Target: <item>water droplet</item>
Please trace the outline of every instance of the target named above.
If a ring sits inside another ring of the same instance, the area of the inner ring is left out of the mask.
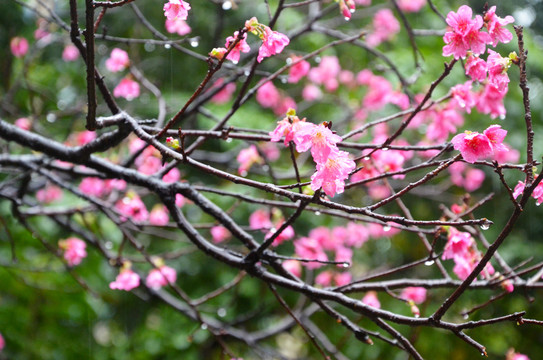
[[[388,151],[390,149],[388,147],[384,147],[380,150],[384,151]]]
[[[390,225],[386,225],[383,227],[383,231],[386,232],[390,231],[391,230],[391,226]]]
[[[122,200],[123,204],[130,204],[131,200],[129,197],[124,197]]]
[[[499,116],[500,120],[504,120],[505,119],[505,115],[503,114],[502,114]]]
[[[321,61],[321,57],[318,56],[314,58],[314,60],[316,63],[320,63]]]
[[[227,313],[226,309],[223,308],[219,308],[217,311],[217,315],[220,317],[225,317]]]
[[[226,139],[227,144],[228,143],[231,143],[233,141],[232,138],[230,138]]]
[[[263,165],[262,168],[264,171],[268,171],[269,170],[269,166],[267,165]]]
[[[536,202],[536,206],[540,206],[542,204],[539,202],[540,201]]]
[[[350,17],[344,17],[345,21],[349,21],[350,19]]]
[[[240,172],[240,174],[242,177],[246,177],[248,173],[246,172],[248,171],[244,171]]]
[[[55,114],[51,113],[49,113],[48,115],[47,113],[46,119],[48,122],[53,123],[55,122],[57,118]]]
[[[292,64],[292,57],[291,59],[290,57],[286,59],[286,64],[288,65]]]
[[[287,78],[286,77],[282,77],[281,79],[281,83],[286,84],[287,82]]]
[[[171,44],[167,43],[165,44],[164,45],[165,50],[166,49],[170,49],[171,48]]]
[[[235,65],[239,64],[238,63],[238,61],[234,60],[232,60],[232,63]]]
[[[199,45],[199,44],[198,40],[194,39],[195,40],[191,40],[190,45],[193,47],[198,47]]]
[[[483,352],[482,351],[481,356],[485,356],[485,353]]]
[[[224,1],[222,5],[222,9],[225,10],[230,10],[232,8],[232,4],[231,1]]]
[[[464,321],[465,320],[469,319],[469,315],[468,314],[464,314],[463,317]]]
[[[490,226],[488,223],[485,223],[480,226],[481,230],[488,230]]]
[[[148,42],[144,44],[144,48],[146,50],[144,51],[151,52],[155,50],[155,45],[152,43]]]
[[[274,227],[270,228],[270,233],[274,233],[278,230]]]
[[[371,157],[367,156],[363,158],[364,161],[368,161],[371,159],[369,158]]]
[[[244,72],[244,76],[249,76],[250,75],[250,71],[249,70],[245,70]]]
[[[316,216],[320,216],[321,214],[321,212],[320,211],[316,211],[315,214]]]
[[[414,314],[414,315],[415,318],[419,318],[421,316],[418,314]]]
[[[109,250],[113,248],[113,243],[111,241],[107,241],[107,243],[106,241],[104,245],[105,247],[105,248]]]
[[[424,262],[425,267],[426,266],[430,266],[434,264],[436,262],[433,260],[428,260]]]
[[[204,323],[201,325],[201,329],[204,330],[206,330],[208,327],[208,325]]]
[[[351,264],[349,262],[345,262],[341,265],[343,268],[347,268],[351,267]]]

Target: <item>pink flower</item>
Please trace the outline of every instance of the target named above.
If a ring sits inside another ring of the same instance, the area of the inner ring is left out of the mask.
[[[335,250],[337,246],[342,244],[332,235],[329,228],[322,226],[312,229],[309,233],[309,238],[316,240],[322,249],[326,250],[331,251]]]
[[[261,142],[263,143],[259,143],[258,147],[268,160],[273,161],[274,161],[278,160],[280,156],[280,152],[276,145],[272,143],[268,142]]]
[[[466,113],[471,113],[471,108],[476,105],[476,98],[475,94],[471,91],[472,87],[472,81],[467,81],[466,83],[457,85],[452,88],[451,91],[453,98],[461,108],[465,109]]]
[[[336,247],[336,252],[335,261],[338,262],[348,263],[350,264],[352,263],[352,259],[353,253],[352,249],[348,248],[344,246],[339,245],[337,246]]]
[[[513,193],[513,197],[516,198],[520,195],[523,194],[525,187],[525,182],[519,181],[518,180],[518,184],[515,187]]]
[[[477,81],[482,82],[486,79],[488,69],[487,64],[485,61],[477,56],[470,55],[467,59],[465,65],[465,73],[471,77],[473,81]]]
[[[280,103],[281,99],[280,93],[270,80],[262,85],[257,89],[256,96],[257,101],[262,107],[267,108],[272,108],[276,107]]]
[[[352,280],[352,274],[349,272],[345,272],[341,273],[336,273],[334,277],[334,281],[336,286],[344,286],[349,284]]]
[[[316,84],[320,84],[324,85],[325,89],[331,92],[336,90],[339,84],[337,79],[341,70],[341,67],[338,58],[335,56],[324,56],[321,60],[318,67],[313,68],[309,71],[308,75],[308,79],[312,82]]]
[[[167,183],[173,183],[179,181],[181,174],[180,176],[180,171],[176,168],[172,168],[170,171],[163,176],[162,180]]]
[[[75,45],[71,44],[70,44],[66,46],[65,47],[62,54],[62,59],[67,62],[71,62],[77,60],[79,56],[79,51]]]
[[[500,125],[491,125],[484,131],[484,135],[489,139],[491,145],[494,152],[504,151],[508,151],[508,149],[503,143],[504,138],[507,134],[507,131],[502,129]]]
[[[401,298],[405,300],[414,302],[415,304],[419,304],[423,303],[426,299],[427,291],[425,288],[419,287],[406,287],[402,292],[400,296]]]
[[[114,48],[111,53],[110,57],[106,60],[105,64],[107,69],[112,72],[118,72],[123,70],[129,66],[130,62],[129,57],[127,52],[123,50],[118,48]]]
[[[490,36],[492,45],[495,47],[499,42],[506,43],[510,42],[513,36],[507,29],[503,28],[506,25],[515,21],[513,17],[509,15],[502,19],[495,14],[496,6],[492,6],[485,14],[484,18],[488,32]]]
[[[183,207],[185,205],[186,201],[183,195],[179,194],[176,194],[175,201],[176,206],[179,207]]]
[[[236,158],[240,165],[238,169],[238,173],[243,176],[247,175],[247,173],[251,166],[256,163],[260,163],[262,160],[255,145],[250,145],[249,148],[243,149],[241,150]]]
[[[285,241],[294,238],[295,234],[293,227],[289,225],[276,237],[272,243],[272,246],[278,246]],[[274,229],[270,229],[270,231],[266,234],[265,239],[267,239],[274,235],[276,231]],[[276,230],[277,229],[284,223],[284,221],[280,220],[275,226]]]
[[[138,169],[138,171],[146,175],[152,175],[156,173],[162,166],[161,160],[156,157],[151,155],[152,156],[142,156],[142,159],[137,161]]]
[[[130,101],[136,98],[140,95],[140,87],[138,83],[130,78],[126,77],[127,78],[122,79],[120,83],[114,88],[113,95],[116,97],[123,97],[127,100]]]
[[[278,116],[281,116],[285,114],[291,109],[295,110],[297,109],[297,105],[294,100],[290,97],[285,97],[281,99],[280,99],[279,103],[273,108],[274,113]]]
[[[512,63],[511,59],[507,57],[505,58],[500,55],[500,54],[489,49],[489,55],[487,59],[488,68],[489,82],[495,86],[499,91],[505,94],[508,90],[508,85],[510,81],[507,72]]]
[[[290,41],[288,37],[285,35],[276,31],[273,31],[267,26],[263,35],[263,43],[259,49],[259,53],[257,59],[258,62],[261,62],[264,58],[281,53],[284,48],[288,45]]]
[[[126,196],[119,200],[115,205],[116,210],[122,215],[120,219],[126,220],[126,218],[130,218],[136,222],[144,222],[148,220],[149,214],[144,204],[136,193],[130,190],[126,195]]]
[[[328,196],[332,197],[337,193],[343,193],[345,181],[348,177],[350,172],[356,168],[355,162],[350,159],[347,152],[341,151],[332,151],[325,163],[317,164],[317,171],[311,176],[311,189],[315,191],[322,187],[323,190]]]
[[[286,260],[282,262],[282,264],[283,268],[288,271],[294,275],[298,277],[301,277],[302,270],[300,262],[296,260]]]
[[[213,226],[210,230],[212,237],[214,243],[220,243],[226,240],[231,237],[231,233],[223,226]]]
[[[311,84],[307,84],[302,91],[302,96],[305,101],[314,101],[320,99],[322,96],[322,92],[318,86]]]
[[[15,37],[11,39],[10,44],[11,51],[14,56],[18,58],[25,56],[28,51],[29,47],[28,41],[23,37]]]
[[[325,253],[319,243],[314,239],[306,237],[303,237],[298,239],[294,242],[295,252],[298,256],[305,259],[312,260],[327,261],[328,259]],[[301,264],[309,269],[315,269],[324,265],[318,262],[305,262]]]
[[[472,192],[480,188],[486,176],[484,172],[485,171],[483,171],[479,169],[468,169],[465,174],[465,179],[463,185],[464,189],[469,192]]]
[[[146,281],[146,286],[156,291],[157,290],[164,286],[166,286],[169,284],[173,284],[176,282],[177,276],[175,269],[165,265],[161,265],[158,269],[152,269],[147,276]],[[139,284],[139,277],[138,282]]]
[[[452,259],[456,256],[464,256],[468,252],[470,248],[474,243],[473,239],[469,233],[465,232],[460,232],[454,228],[450,228],[447,243],[443,252],[442,259],[444,260],[448,259]]]
[[[372,307],[379,309],[381,308],[381,305],[377,297],[377,293],[374,291],[369,291],[362,299],[361,301],[365,304]]]
[[[181,36],[187,35],[191,32],[191,28],[187,23],[186,21],[181,19],[182,18],[177,18],[172,20],[166,19],[165,22],[165,26],[166,30],[170,33],[176,33]]]
[[[232,61],[235,65],[239,62],[240,56],[240,52],[246,53],[250,51],[250,48],[246,41],[247,34],[243,34],[241,39],[234,47],[230,52],[227,57],[227,59]],[[225,48],[226,46],[227,50],[233,42],[234,43],[238,36],[239,32],[235,31],[234,36],[229,36],[226,40]]]
[[[54,185],[47,185],[46,187],[37,191],[36,196],[37,200],[40,202],[44,204],[48,204],[62,198],[62,190],[58,187]]]
[[[14,125],[22,129],[27,131],[30,130],[30,129],[32,125],[31,121],[27,118],[20,118],[15,121]]]
[[[450,30],[445,33],[444,40],[446,44],[443,48],[443,56],[454,55],[455,59],[462,58],[466,56],[468,50],[471,50],[474,55],[479,55],[484,53],[487,44],[491,39],[488,33],[480,31],[483,25],[483,19],[479,14],[472,20],[472,10],[468,5],[464,5],[459,8],[458,13],[451,12],[447,15],[446,22],[450,26]]]
[[[331,271],[327,270],[326,270],[317,275],[315,279],[315,284],[322,285],[320,286],[326,287],[330,286],[332,280],[333,274]]]
[[[224,82],[224,78],[219,78],[213,85],[210,89],[218,88],[222,87],[222,89],[217,92],[211,99],[211,101],[217,104],[223,104],[229,101],[236,89],[236,85],[233,81],[223,86]]]
[[[398,6],[402,11],[407,12],[417,12],[425,5],[426,1],[427,0],[398,0],[397,2]]]
[[[188,12],[191,8],[190,4],[184,1],[180,0],[169,0],[169,2],[165,4],[163,8],[164,14],[168,20],[174,20],[176,19],[187,20]]]
[[[296,150],[299,152],[304,152],[310,149],[313,158],[317,164],[325,163],[330,156],[331,152],[338,149],[337,148],[336,144],[342,140],[340,136],[335,134],[326,126],[322,124],[318,125],[311,123],[304,123],[306,122],[300,124],[300,128],[296,132],[293,139],[296,145]]]
[[[120,290],[129,291],[139,286],[140,282],[140,276],[134,272],[130,269],[121,269],[120,273],[117,276],[115,280],[109,284],[110,289],[115,290]]]
[[[2,351],[4,349],[5,345],[5,341],[1,333],[0,335],[0,351]]]
[[[470,163],[473,163],[478,160],[485,158],[493,154],[492,146],[491,142],[484,134],[480,134],[476,132],[466,131],[466,132],[456,135],[452,140],[453,145],[455,150],[459,150],[464,160]]]
[[[303,60],[299,60],[302,58],[297,56],[293,56],[289,58],[290,63],[296,63],[290,67],[289,71],[288,82],[291,83],[296,83],[300,81],[303,77],[307,75],[311,67],[308,61]]]
[[[275,130],[269,133],[271,141],[275,142],[280,141],[283,136],[285,137],[284,144],[286,146],[288,146],[289,142],[293,140],[295,135],[297,131],[303,127],[305,123],[305,118],[301,120],[296,116],[289,116],[276,123],[278,124]]]
[[[153,207],[153,208],[149,216],[149,223],[156,226],[162,226],[167,225],[169,221],[169,217],[167,208],[164,205],[158,204]]]
[[[262,209],[258,209],[251,214],[249,218],[249,227],[254,230],[267,230],[272,228],[273,226],[272,221],[271,223],[270,215],[268,211]]]
[[[86,247],[86,243],[82,240],[78,238],[72,237],[67,239],[59,241],[59,248],[64,251],[64,258],[67,262],[69,266],[74,266],[80,264],[82,260],[87,256]]]
[[[374,31],[368,35],[367,40],[368,45],[372,46],[376,46],[385,41],[392,39],[400,30],[400,24],[390,9],[380,9],[374,16],[373,21],[373,25]]]
[[[346,246],[360,248],[369,238],[369,234],[368,230],[364,225],[353,222],[349,222],[346,229],[347,235],[344,242]]]
[[[87,195],[92,196],[100,197],[104,196],[107,192],[102,179],[94,177],[85,177],[81,182],[79,186],[79,190]]]
[[[85,130],[75,134],[75,138],[77,145],[82,146],[96,139],[96,132],[92,131]]]
[[[455,265],[453,269],[453,272],[457,275],[459,279],[464,280],[468,277],[473,270],[475,266],[470,260],[464,257],[458,256],[454,258]]]
[[[515,353],[511,358],[510,360],[531,360],[526,355],[518,353]]]
[[[503,99],[506,93],[504,91],[500,91],[498,87],[495,84],[488,82],[484,88],[482,93],[478,97],[477,104],[476,106],[478,111],[485,114],[490,114],[492,118],[500,117],[501,119],[505,118],[506,110],[503,103]]]
[[[125,190],[126,186],[126,181],[119,179],[109,179],[107,180],[106,180],[104,185],[106,193],[110,193],[114,190],[122,191]]]

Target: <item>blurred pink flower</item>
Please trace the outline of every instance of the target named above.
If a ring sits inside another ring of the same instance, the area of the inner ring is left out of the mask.
[[[367,305],[375,308],[380,309],[381,307],[381,305],[377,297],[377,293],[374,291],[370,291],[362,298],[362,302]]]
[[[259,154],[255,145],[250,145],[249,147],[241,150],[236,158],[240,165],[238,169],[238,173],[243,176],[247,175],[247,173],[251,166],[256,163],[261,163],[262,159]]]
[[[106,60],[105,64],[107,69],[112,72],[116,72],[121,71],[128,67],[130,63],[129,57],[127,52],[123,50],[118,48],[114,48],[111,53],[110,57]]]
[[[59,241],[58,244],[60,249],[64,251],[64,258],[67,262],[69,266],[74,266],[80,264],[82,260],[87,256],[86,247],[86,243],[82,240],[76,237],[72,237],[67,239]]]
[[[367,36],[367,41],[368,45],[372,46],[376,46],[385,41],[392,39],[400,30],[400,24],[390,9],[380,9],[374,16],[373,21],[373,25],[374,31]]]
[[[120,290],[129,291],[139,286],[140,284],[140,279],[139,275],[134,272],[130,269],[121,269],[120,273],[117,276],[115,280],[109,284],[110,289],[115,290]]]
[[[63,194],[61,189],[58,187],[54,185],[47,185],[46,187],[37,191],[36,196],[37,200],[40,202],[44,204],[48,204],[54,201],[61,199]]]
[[[231,234],[228,229],[227,229],[223,226],[217,225],[219,226],[213,226],[210,230],[211,235],[214,243],[220,243],[226,240],[231,237]]]
[[[281,98],[280,93],[270,80],[262,85],[257,89],[256,96],[257,101],[262,107],[267,108],[272,108],[278,106],[280,102]]]
[[[30,129],[32,125],[31,121],[27,118],[23,117],[16,120],[14,124],[18,127],[24,130],[30,130]]]
[[[126,77],[113,89],[113,95],[116,97],[123,97],[127,100],[130,101],[136,98],[140,95],[140,88],[139,84],[135,81],[127,77]]]
[[[29,45],[27,39],[23,37],[15,37],[11,39],[10,44],[11,51],[14,56],[18,58],[25,56],[28,51],[29,47]]]
[[[188,12],[191,8],[190,4],[184,1],[180,0],[170,0],[163,7],[164,14],[168,20],[173,20],[177,19],[186,20],[188,16]]]
[[[149,273],[146,278],[146,286],[156,291],[157,290],[164,286],[175,283],[177,279],[177,275],[175,269],[165,265],[163,265],[156,269],[152,269]]]
[[[166,19],[165,22],[165,26],[166,30],[170,33],[176,33],[181,36],[188,35],[191,31],[191,27],[187,24],[185,20],[182,20],[181,18],[177,18],[172,20]]]
[[[300,262],[301,261],[293,260],[286,260],[282,262],[282,265],[284,269],[290,272],[297,277],[301,277],[302,268]]]
[[[406,287],[402,292],[400,296],[403,299],[408,301],[412,301],[417,304],[419,304],[423,303],[426,299],[427,291],[425,288],[419,287]]]
[[[302,60],[297,63],[291,66],[289,70],[288,81],[290,83],[296,83],[300,81],[303,77],[307,75],[309,71],[311,66],[310,66],[309,62],[305,61],[306,60]],[[288,59],[293,63],[294,63],[302,58],[298,56],[292,56]]]
[[[67,62],[71,62],[77,60],[79,56],[79,51],[76,46],[72,44],[69,44],[65,46],[65,47],[62,54],[62,59]]]
[[[149,215],[149,223],[156,226],[162,226],[167,225],[169,221],[169,217],[167,208],[163,205],[162,204],[158,204],[154,206]]]
[[[263,42],[259,49],[259,53],[257,59],[258,62],[261,62],[264,58],[281,53],[284,48],[288,45],[290,41],[288,37],[284,34],[280,33],[276,31],[272,31],[269,27],[265,27],[265,31],[262,38]]]
[[[398,6],[402,11],[407,12],[418,12],[425,5],[426,1],[427,0],[398,0],[397,2]]]

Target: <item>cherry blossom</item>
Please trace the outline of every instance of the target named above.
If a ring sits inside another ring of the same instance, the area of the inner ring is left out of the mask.
[[[249,217],[249,227],[254,230],[266,230],[270,229],[274,226],[271,221],[269,212],[262,209],[258,209],[252,213]]]
[[[416,12],[420,11],[422,7],[426,4],[426,0],[398,0],[397,2],[398,6],[402,11],[407,12]]]
[[[322,187],[323,190],[328,196],[333,197],[337,193],[343,193],[345,181],[348,177],[351,171],[355,169],[356,166],[353,160],[349,159],[348,153],[343,151],[331,151],[325,163],[317,164],[317,171],[311,176],[311,188],[315,191]]]
[[[276,31],[272,31],[269,27],[266,27],[265,31],[262,38],[263,42],[259,50],[257,61],[261,62],[264,58],[281,53],[284,48],[288,45],[290,41],[288,37],[284,34],[280,33]]]
[[[257,90],[256,95],[256,100],[262,107],[267,108],[272,108],[278,106],[280,102],[281,96],[278,90],[272,82],[268,81],[260,86]]]
[[[290,56],[289,61],[294,64],[290,66],[288,78],[288,83],[296,83],[300,81],[303,77],[307,75],[311,67],[309,63],[305,60],[301,60],[300,61],[301,57],[295,56]]]
[[[0,334],[0,352],[4,349],[5,345],[5,341],[1,333]]]
[[[79,188],[82,192],[90,196],[102,197],[107,193],[104,185],[104,181],[102,179],[95,177],[86,177],[80,182]]]
[[[486,46],[491,40],[489,34],[481,31],[483,24],[483,20],[481,16],[477,15],[472,20],[472,9],[466,5],[462,5],[456,13],[452,11],[446,16],[446,21],[450,28],[444,35],[444,40],[446,44],[443,48],[443,56],[453,55],[455,59],[464,58],[469,50],[475,55],[479,55],[485,52]]]
[[[451,93],[454,99],[460,108],[464,109],[467,113],[471,113],[471,109],[476,105],[477,101],[476,95],[471,91],[472,87],[472,81],[467,81],[466,83],[457,85],[451,88]]]
[[[241,38],[231,50],[229,54],[227,55],[227,59],[232,61],[235,65],[239,62],[240,58],[240,52],[246,53],[250,51],[250,48],[246,41],[247,34],[243,34]],[[236,40],[238,36],[239,32],[235,31],[234,36],[229,36],[226,40],[225,48],[226,46],[227,50]]]
[[[298,277],[301,277],[302,269],[300,262],[301,261],[293,260],[286,260],[282,262],[282,267],[294,275]]]
[[[140,88],[139,83],[126,76],[113,90],[113,95],[116,97],[123,97],[127,100],[130,101],[136,98],[140,95]]]
[[[60,240],[58,243],[60,249],[64,251],[63,256],[67,262],[69,266],[74,266],[80,264],[82,260],[87,256],[86,247],[86,243],[82,240],[75,237],[71,237],[64,240]]]
[[[176,33],[181,36],[183,36],[189,34],[192,30],[190,26],[188,25],[186,21],[180,18],[177,18],[172,20],[166,19],[165,22],[165,26],[166,30],[170,33]]]
[[[304,152],[310,149],[313,158],[317,164],[325,163],[329,157],[332,151],[337,150],[336,144],[342,140],[340,136],[335,134],[326,126],[322,124],[318,125],[306,122],[299,123],[299,127],[295,133],[293,139],[296,145],[296,150],[299,152]]]
[[[466,232],[460,232],[454,228],[450,228],[448,238],[448,240],[442,255],[442,260],[452,259],[456,256],[463,256],[467,253],[469,249],[474,243],[474,241],[470,234]]]
[[[240,165],[238,169],[238,174],[245,176],[252,165],[256,163],[261,163],[262,159],[258,152],[258,151],[255,145],[250,145],[249,147],[241,150],[236,158]]]
[[[516,20],[511,16],[509,15],[502,19],[495,14],[496,10],[496,6],[493,6],[485,13],[484,18],[486,27],[491,38],[491,42],[494,47],[499,43],[497,42],[507,43],[511,41],[513,37],[510,31],[509,31],[503,27],[508,24],[512,23]]]
[[[115,280],[109,284],[110,289],[115,290],[120,290],[129,291],[139,286],[140,284],[140,279],[139,275],[134,272],[129,268],[124,268],[124,265],[120,272],[117,276]]]
[[[163,265],[150,271],[146,278],[146,286],[156,291],[157,290],[164,286],[166,286],[169,284],[173,284],[176,282],[177,276],[175,269],[165,265]]]
[[[419,304],[423,303],[426,299],[427,291],[425,288],[419,287],[406,287],[402,292],[400,296],[401,298],[405,300],[414,302],[415,304]]]
[[[213,226],[210,230],[211,235],[214,243],[219,243],[223,242],[229,238],[231,237],[231,233],[223,226]]]
[[[118,201],[115,205],[116,210],[122,215],[121,219],[126,220],[127,217],[136,222],[144,222],[148,220],[149,214],[147,209],[144,204],[136,193],[130,190],[125,196]]]
[[[477,56],[469,55],[465,63],[465,73],[471,77],[473,81],[477,81],[482,82],[486,79],[487,75],[488,67],[486,61]]]
[[[174,20],[176,19],[187,20],[188,12],[191,8],[190,4],[182,0],[170,0],[163,7],[164,14],[168,20]]]
[[[27,131],[31,129],[32,125],[31,121],[27,118],[23,117],[24,118],[20,118],[15,121],[14,125],[22,129]]]
[[[485,135],[476,132],[466,131],[466,132],[456,135],[452,140],[453,145],[455,150],[459,150],[464,160],[470,163],[474,163],[476,161],[487,157],[493,154],[492,145],[489,139]]]
[[[236,85],[233,81],[223,86],[224,82],[224,78],[219,78],[213,85],[210,89],[210,91],[213,89],[222,87],[222,89],[215,93],[211,99],[211,101],[217,104],[223,104],[228,102],[231,98],[236,89]]]
[[[79,51],[75,45],[71,44],[67,45],[66,45],[63,51],[62,55],[62,59],[67,62],[71,62],[77,60],[79,57]]]
[[[377,11],[373,19],[373,25],[374,31],[367,36],[367,41],[368,45],[372,46],[376,46],[385,41],[392,39],[400,30],[400,24],[390,9],[382,9]]]
[[[312,84],[308,84],[303,88],[302,93],[302,95],[303,99],[310,102],[313,101],[320,99],[322,96],[322,92],[318,86]]]
[[[167,225],[169,221],[169,217],[167,208],[163,205],[162,204],[158,204],[154,206],[149,215],[149,223],[152,225],[158,226],[162,226]]]
[[[377,297],[377,293],[374,291],[369,291],[362,299],[361,301],[365,304],[372,307],[379,309],[381,308],[381,305]]]
[[[40,202],[44,204],[48,204],[61,199],[63,194],[61,189],[55,185],[47,185],[46,187],[37,191],[36,195],[36,199]]]
[[[112,72],[117,72],[121,71],[125,69],[129,66],[130,62],[129,57],[127,52],[123,50],[118,48],[114,48],[111,53],[109,58],[106,60],[105,64],[107,69]]]
[[[15,37],[11,39],[10,44],[10,48],[12,53],[15,57],[20,58],[26,55],[27,51],[28,53],[29,45],[27,39],[23,37]]]
[[[341,70],[339,59],[335,56],[323,56],[318,66],[311,69],[308,74],[308,79],[312,82],[319,85],[324,85],[325,89],[331,92],[336,90],[339,84],[337,79]]]
[[[312,260],[327,261],[328,259],[326,253],[323,251],[321,246],[318,241],[309,237],[301,237],[294,242],[295,252],[299,257],[306,259]],[[301,264],[309,269],[315,269],[324,265],[318,262],[313,261],[311,262],[305,262]]]

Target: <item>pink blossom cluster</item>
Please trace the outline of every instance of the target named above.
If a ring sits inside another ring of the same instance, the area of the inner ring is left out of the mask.
[[[95,177],[86,177],[80,182],[79,188],[83,193],[90,196],[103,197],[109,195],[113,190],[121,191],[125,190],[126,186],[126,182],[124,180],[116,179],[109,179],[105,180]]]
[[[162,162],[160,152],[152,146],[150,146],[144,141],[138,138],[133,138],[129,144],[129,150],[131,154],[140,153],[136,158],[134,162],[138,171],[146,175],[154,175],[164,167],[167,163],[163,165]],[[178,169],[174,167],[162,177],[162,180],[167,183],[171,183],[179,181],[181,175]],[[169,138],[166,140],[178,144],[178,139]]]
[[[462,5],[456,13],[452,11],[447,15],[446,21],[449,26],[448,30],[443,37],[446,44],[443,48],[443,56],[453,55],[457,59],[466,57],[469,51],[476,56],[484,53],[486,49],[486,45],[496,46],[499,42],[507,43],[512,39],[512,35],[504,26],[515,21],[512,16],[507,16],[503,19],[495,15],[496,7],[494,6],[489,9],[484,16],[477,15],[472,19],[473,11],[468,5]],[[485,27],[487,32],[482,31]]]
[[[18,58],[24,57],[28,51],[29,47],[28,41],[26,38],[22,37],[15,37],[11,39],[10,44],[10,48],[13,55]]]
[[[247,175],[248,171],[254,164],[263,162],[256,146],[251,144],[249,147],[241,150],[238,155],[236,159],[240,165],[238,169],[238,173],[243,176]]]
[[[390,9],[382,9],[377,11],[373,18],[373,30],[367,37],[367,41],[368,45],[373,46],[377,46],[383,42],[390,40],[400,31],[400,24]]]
[[[486,158],[500,152],[506,152],[510,150],[502,143],[508,131],[501,129],[501,125],[491,125],[481,134],[477,132],[466,131],[463,133],[456,135],[451,141],[454,146],[454,149],[459,150],[464,160],[470,163],[473,163],[478,160]]]
[[[543,203],[543,182],[540,182],[535,188],[532,193],[531,195],[535,200],[536,198],[536,205],[539,206]],[[524,192],[526,185],[525,181],[518,181],[518,182],[513,192],[513,196],[516,198],[524,193]]]
[[[464,163],[460,162],[454,162],[448,169],[450,176],[451,182],[455,185],[459,187],[463,187],[467,192],[473,192],[481,187],[485,179],[485,174],[482,170],[469,167]]]
[[[232,96],[236,89],[236,84],[233,82],[229,82],[228,84],[224,84],[224,78],[220,78],[209,88],[209,92],[214,89],[219,88],[221,89],[211,98],[211,102],[218,104],[223,104],[229,102]]]
[[[352,15],[352,13],[354,13],[356,9],[355,1],[353,0],[337,0],[339,3],[339,8],[341,13],[347,21],[351,19]]]
[[[176,270],[166,265],[162,264],[157,268],[151,270],[148,274],[146,278],[146,286],[156,291],[157,290],[169,284],[174,284],[177,279],[177,275]]]
[[[453,259],[455,264],[453,271],[461,280],[466,279],[479,262],[481,258],[481,254],[477,249],[475,242],[470,234],[466,232],[461,232],[452,227],[448,229],[448,240],[445,246],[442,257],[442,260]],[[487,264],[480,275],[484,278],[488,278],[496,272],[490,263]]]
[[[271,108],[277,116],[285,114],[289,108],[297,109],[297,105],[292,98],[281,93],[275,86],[271,81],[263,83],[257,90],[256,95],[256,100],[262,107],[267,108]]]
[[[225,241],[231,237],[231,235],[230,231],[223,226],[219,225],[215,226],[213,226],[210,230],[213,242],[217,244]]]
[[[361,301],[365,304],[372,307],[379,309],[381,308],[381,305],[377,297],[377,292],[373,291],[370,291],[366,293],[366,294],[362,299]]]
[[[347,152],[339,150],[336,144],[341,141],[341,137],[332,132],[329,127],[325,124],[316,125],[297,118],[292,110],[288,116],[279,122],[275,130],[270,133],[271,141],[278,141],[285,135],[285,146],[289,141],[293,141],[298,152],[304,152],[310,149],[313,159],[316,164],[316,171],[311,178],[311,187],[313,191],[321,189],[329,196],[333,197],[337,193],[343,193],[345,181],[349,176],[350,172],[355,169],[356,165],[349,157]]]
[[[271,30],[271,28],[263,24],[259,23],[257,18],[254,17],[246,21],[245,26],[246,30],[259,37],[262,41],[256,61],[260,62],[265,58],[281,53],[285,47],[289,44],[290,40],[286,35],[276,31]],[[246,53],[250,51],[250,47],[246,41],[246,34],[244,33],[234,47],[232,48],[226,58],[236,64],[239,62],[241,53]],[[226,39],[225,48],[214,48],[209,55],[218,59],[222,59],[230,47],[237,39],[239,35],[239,31],[235,31],[234,36],[230,36]]]
[[[253,230],[259,230],[266,234],[265,239],[271,238],[284,223],[284,218],[279,209],[273,208],[270,215],[268,211],[261,209],[254,211],[249,218],[249,228]],[[294,229],[289,225],[276,237],[272,243],[272,246],[277,246],[284,242],[284,241],[292,239],[295,235]]]
[[[165,27],[168,33],[172,33],[170,34],[176,33],[181,36],[183,36],[189,34],[192,30],[190,26],[188,25],[186,21],[179,17],[172,20],[171,20],[167,18],[165,21]]]
[[[397,0],[398,7],[404,12],[408,13],[417,12],[421,10],[422,8],[426,4],[426,0]]]
[[[513,61],[516,61],[517,55],[512,53],[509,57],[505,58],[490,49],[489,54],[486,61],[477,56],[469,55],[466,61],[465,70],[467,75],[473,79],[463,84],[456,85],[451,91],[454,99],[466,112],[470,113],[473,106],[480,112],[486,114],[490,114],[492,118],[500,117],[504,118],[506,114],[506,110],[503,104],[503,100],[508,91],[509,78],[507,72]],[[473,82],[478,82],[481,84],[479,92],[472,91]]]
[[[122,97],[129,101],[130,101],[136,98],[140,95],[140,87],[138,82],[134,81],[130,75],[128,75],[120,81],[120,82],[114,89],[112,94],[116,97]],[[117,72],[122,71],[129,67],[130,63],[129,57],[127,52],[123,50],[118,48],[114,48],[105,63],[107,69],[112,72]]]
[[[149,218],[149,213],[145,205],[139,196],[134,191],[130,190],[126,195],[117,201],[115,205],[115,209],[120,213],[122,221],[123,220],[129,219],[137,223],[146,222]]]
[[[138,274],[133,271],[130,267],[129,262],[125,262],[119,273],[114,281],[109,284],[110,289],[115,290],[119,290],[130,291],[140,285],[140,278]]]
[[[163,287],[176,282],[177,276],[176,270],[166,265],[165,265],[163,260],[159,258],[153,260],[157,267],[152,269],[148,274],[146,278],[146,286],[156,291]],[[130,291],[140,285],[140,276],[131,269],[132,265],[130,261],[125,261],[122,266],[119,273],[114,281],[109,284],[110,289],[115,290],[119,290]]]
[[[69,266],[75,266],[81,263],[82,259],[83,259],[87,256],[86,247],[86,243],[82,240],[75,237],[71,237],[64,240],[60,240],[58,243],[59,247],[63,252],[63,257],[67,262]]]
[[[183,20],[187,20],[188,12],[191,8],[190,4],[182,0],[169,0],[163,7],[164,14],[168,20],[172,21],[178,19]]]
[[[163,226],[168,224],[169,222],[169,213],[165,205],[160,204],[156,204],[151,211],[149,215],[149,222],[151,225],[158,226]]]
[[[506,354],[506,356],[505,360],[530,360],[529,357],[523,354],[515,352],[514,349],[510,349]]]
[[[76,46],[72,44],[69,44],[65,46],[65,47],[62,54],[62,59],[67,62],[72,62],[78,59],[79,57],[79,51]]]
[[[1,333],[0,334],[0,352],[4,349],[5,345],[5,340]]]
[[[48,204],[61,199],[63,195],[62,191],[58,186],[50,184],[48,184],[42,189],[38,190],[36,194],[36,198],[40,203],[44,204]]]

